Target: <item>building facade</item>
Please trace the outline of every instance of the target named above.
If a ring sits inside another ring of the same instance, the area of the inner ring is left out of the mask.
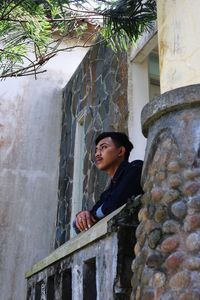
[[[191,1],[187,0],[157,0],[157,24],[151,32],[144,34],[129,54],[127,65],[125,57],[115,58],[113,53],[103,47],[90,51],[64,90],[63,97],[63,109],[58,203],[55,236],[55,250],[33,266],[25,275],[28,280],[27,299],[90,299],[175,300],[185,300],[200,299],[199,279],[200,223],[199,213],[200,139],[199,108],[200,102],[199,85],[200,81],[198,44],[200,27],[199,20],[200,8],[198,0]],[[93,165],[92,144],[96,135],[101,131],[110,129],[126,131],[135,145],[131,158],[144,158],[144,166],[142,180],[144,195],[116,211],[99,222],[88,231],[77,236],[73,236],[73,232],[70,228],[75,213],[82,208],[90,208],[107,182],[106,177],[98,177]],[[139,205],[143,205],[138,213],[139,225],[134,222]]]
[[[131,267],[134,256],[134,247],[136,243],[135,233],[138,223],[137,215],[140,205],[140,199],[133,199],[131,203],[110,215],[99,222],[88,231],[76,236],[72,227],[72,223],[77,212],[83,209],[91,209],[108,182],[107,176],[96,170],[94,163],[95,138],[103,131],[120,131],[128,133],[131,128],[131,123],[136,124],[132,133],[135,147],[132,159],[143,159],[146,141],[142,136],[138,115],[144,105],[152,97],[160,93],[157,42],[157,31],[155,26],[153,31],[144,36],[138,45],[137,54],[133,51],[128,55],[115,53],[104,45],[96,46],[89,51],[63,91],[63,113],[60,160],[59,195],[55,240],[55,246],[56,250],[43,260],[37,263],[26,274],[28,281],[28,299],[40,299],[44,298],[51,299],[94,299],[129,299],[131,295],[131,280],[132,274]],[[143,60],[138,62],[138,56],[145,45],[148,49]],[[132,95],[140,97],[137,101],[138,105],[131,105],[131,99]],[[130,78],[130,74],[135,75]],[[142,78],[146,80],[140,82]],[[146,45],[150,43],[151,47]]]
[[[147,138],[142,182],[145,194],[141,197],[142,207],[138,215],[140,223],[136,230],[135,258],[132,264],[132,288],[131,299],[137,300],[141,299],[160,300],[178,299],[182,300],[200,299],[199,278],[199,252],[200,248],[199,237],[199,169],[199,143],[199,106],[200,102],[199,91],[199,50],[197,46],[199,38],[199,17],[200,7],[198,1],[194,1],[192,5],[190,1],[169,1],[157,0],[157,31],[144,35],[130,55],[128,74],[129,79],[128,90],[129,115],[128,124],[130,137],[137,142],[134,156],[139,149],[140,142],[145,144],[145,140],[140,136],[138,128],[139,121],[138,112],[142,110],[141,122],[143,135]],[[158,80],[154,62],[157,55],[159,56],[160,80]],[[113,294],[110,299],[116,299],[122,295]],[[128,271],[125,262],[123,266],[124,272]],[[159,95],[151,100],[151,95]],[[94,299],[99,299],[98,293]]]

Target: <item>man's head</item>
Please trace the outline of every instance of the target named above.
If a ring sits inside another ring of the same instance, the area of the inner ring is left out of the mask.
[[[98,136],[95,142],[96,146],[96,151],[95,155],[96,159],[96,164],[98,168],[105,171],[110,167],[117,165],[122,161],[124,160],[128,160],[130,153],[130,152],[133,148],[132,144],[129,140],[126,134],[119,132],[104,132]]]

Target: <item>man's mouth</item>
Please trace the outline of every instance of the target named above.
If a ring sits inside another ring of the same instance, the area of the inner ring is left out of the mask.
[[[96,159],[96,164],[98,164],[104,159],[100,158],[98,159]]]

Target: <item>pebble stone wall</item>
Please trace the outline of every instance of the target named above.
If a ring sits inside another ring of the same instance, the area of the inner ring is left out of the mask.
[[[195,85],[178,89],[164,94],[145,107],[143,111],[143,126],[144,132],[148,133],[148,140],[143,175],[143,182],[144,194],[142,198],[142,208],[139,213],[140,224],[136,231],[137,242],[135,246],[136,257],[132,265],[133,274],[132,283],[132,300],[200,300],[200,117],[200,85]]]
[[[84,115],[84,140],[85,144],[83,176],[84,176],[82,209],[90,209],[99,198],[99,196],[105,187],[108,178],[100,172],[97,172],[94,162],[94,141],[98,134],[104,131],[118,131],[127,132],[127,119],[128,115],[127,98],[127,64],[126,55],[122,53],[115,55],[113,51],[104,45],[97,45],[90,50],[65,88],[63,94],[63,115],[60,158],[59,198],[56,228],[55,247],[59,246],[69,239],[71,210],[71,202],[73,182],[74,147],[77,119],[82,112]]]

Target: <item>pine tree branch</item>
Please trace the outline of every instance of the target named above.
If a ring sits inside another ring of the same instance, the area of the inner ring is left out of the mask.
[[[100,42],[104,41],[112,47],[115,51],[126,49],[130,41],[136,41],[142,32],[151,28],[151,22],[156,19],[156,0],[122,0],[108,1],[104,0],[94,1],[97,5],[92,6],[91,1],[80,1],[76,0],[63,3],[63,0],[46,1],[42,0],[9,0],[0,5],[2,13],[0,15],[0,42],[4,45],[5,49],[1,49],[0,54],[0,62],[3,69],[0,78],[15,76],[36,75],[45,71],[39,70],[43,65],[58,53],[62,51],[67,51],[79,47],[91,47],[91,45],[87,45],[97,34],[101,34]],[[81,20],[88,21],[98,24],[99,28],[89,35],[84,44],[81,44],[70,47],[57,48],[65,38],[75,37],[75,33],[80,34],[85,38],[87,32],[86,27],[82,26]],[[34,49],[35,61],[29,61],[27,55],[31,45],[34,45]],[[52,41],[52,36],[55,32],[61,36],[56,40]],[[22,60],[28,60],[30,64],[27,66],[22,66]],[[104,20],[100,27],[100,20]]]

